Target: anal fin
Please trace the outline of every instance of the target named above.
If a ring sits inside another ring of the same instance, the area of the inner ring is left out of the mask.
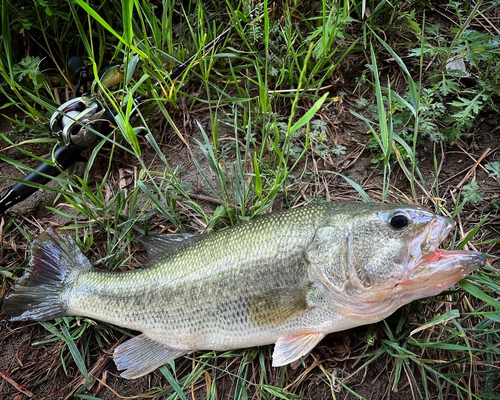
[[[158,342],[149,338],[144,333],[125,342],[117,347],[114,352],[114,361],[119,371],[126,370],[120,374],[122,377],[128,379],[134,379],[142,376],[160,367],[169,361],[177,358],[190,352],[189,350],[172,347]]]
[[[272,358],[273,358],[272,366],[275,367],[282,366],[290,363],[309,353],[324,337],[326,333],[311,333],[288,337],[283,337],[279,338],[275,345],[275,347]]]

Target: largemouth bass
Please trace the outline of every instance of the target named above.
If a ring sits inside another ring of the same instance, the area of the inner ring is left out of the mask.
[[[64,316],[84,316],[143,332],[115,348],[114,360],[123,377],[137,379],[171,360],[198,350],[227,350],[275,343],[273,366],[285,365],[307,354],[329,333],[379,321],[388,316],[401,306],[419,298],[436,295],[486,263],[482,253],[467,251],[448,251],[437,248],[453,227],[452,219],[433,214],[420,207],[340,201],[304,207],[267,215],[215,233],[197,235],[181,234],[154,236],[145,242],[150,262],[148,268],[119,272],[109,272],[93,267],[70,236],[48,229],[33,242],[30,267],[5,302],[4,311],[14,320],[46,320]]]

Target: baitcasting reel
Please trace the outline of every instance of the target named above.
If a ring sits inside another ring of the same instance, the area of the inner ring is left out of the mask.
[[[78,77],[78,82],[75,93],[83,92],[81,96],[68,101],[59,107],[50,120],[51,132],[60,137],[63,143],[52,155],[33,172],[27,175],[22,181],[28,183],[45,184],[75,162],[80,160],[85,161],[80,154],[84,149],[94,146],[99,136],[96,131],[103,135],[110,133],[115,122],[114,115],[102,105],[94,94],[97,81],[93,84],[89,96],[87,92],[89,73],[81,57],[71,57],[68,61],[68,69]],[[164,78],[173,81],[183,73],[189,65],[195,61],[199,54],[206,54],[226,40],[232,28],[231,25],[209,43],[204,46],[199,53],[194,54],[176,67]],[[39,186],[29,186],[21,182],[13,186],[7,194],[0,199],[0,216],[9,208],[25,199],[37,190]],[[125,68],[123,64],[110,67],[102,76],[100,80],[102,87],[110,88],[123,80]],[[253,18],[262,9],[260,5],[248,13],[248,17]],[[140,95],[134,99],[139,103],[146,99],[146,95]],[[276,0],[268,0],[265,4],[269,7]],[[245,23],[244,19],[240,18],[239,23]],[[158,81],[155,85],[159,85]]]
[[[84,149],[93,146],[98,139],[98,135],[96,135],[95,131],[101,132],[103,124],[109,125],[109,121],[102,118],[106,110],[95,97],[84,96],[70,100],[59,107],[50,120],[50,127],[53,134],[60,137],[65,146]]]
[[[0,215],[11,207],[27,198],[37,190],[39,185],[45,185],[76,161],[87,161],[81,155],[82,151],[93,146],[99,138],[98,132],[102,135],[106,135],[111,132],[115,121],[112,113],[104,107],[93,93],[94,86],[91,94],[86,94],[89,74],[82,59],[78,57],[72,57],[68,62],[69,69],[78,76],[78,84],[76,88],[76,94],[82,89],[83,94],[62,104],[53,114],[50,120],[50,126],[52,133],[60,137],[63,143],[42,163],[32,172],[27,175],[23,180],[12,187],[0,200]],[[101,78],[101,84],[106,87],[110,87],[120,81],[123,77],[124,65],[118,65],[109,68]],[[29,185],[30,182],[37,185]]]

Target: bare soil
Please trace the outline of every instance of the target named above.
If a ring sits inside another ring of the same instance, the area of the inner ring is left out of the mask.
[[[334,394],[322,368],[367,399],[384,399],[403,400],[420,398],[418,388],[422,393],[421,381],[414,382],[404,375],[393,389],[396,359],[384,356],[364,368],[360,356],[378,347],[378,337],[372,347],[366,343],[366,334],[370,327],[361,327],[349,331],[331,334],[301,362],[286,369],[282,387],[304,399],[356,399],[344,386],[334,384]],[[0,399],[74,399],[74,392],[82,384],[82,376],[67,351],[64,368],[59,357],[61,340],[32,345],[54,337],[37,323],[11,323],[0,312]],[[358,95],[347,82],[341,89],[348,92],[343,102],[331,102],[321,113],[321,118],[329,123],[328,145],[339,144],[346,146],[347,152],[343,156],[323,158],[311,155],[312,162],[303,166],[312,178],[303,178],[301,194],[292,205],[305,203],[316,197],[335,199],[359,199],[359,195],[339,176],[318,171],[334,171],[345,175],[361,185],[374,200],[381,200],[383,178],[379,167],[370,161],[373,155],[366,147],[369,138],[366,126],[351,115],[349,109],[364,111],[356,108],[355,101]],[[447,208],[451,210],[459,189],[474,179],[485,193],[483,200],[475,205],[467,205],[458,221],[461,238],[486,214],[490,213],[487,221],[473,238],[476,243],[500,237],[500,215],[491,209],[491,202],[500,195],[499,181],[489,177],[484,167],[486,162],[500,161],[500,123],[498,114],[488,113],[478,118],[474,135],[442,149],[439,159],[438,175],[440,195],[447,203]],[[189,143],[189,147],[158,117],[151,117],[151,125],[158,141],[171,166],[182,165],[180,179],[193,187],[193,196],[209,214],[219,205],[200,177],[192,160],[193,156],[215,184],[215,178],[194,139],[201,135],[192,122],[195,118],[207,125],[208,111],[197,111],[195,107],[187,114],[181,109],[176,117],[185,123],[184,139]],[[43,207],[53,204],[55,196],[52,192],[40,191],[35,195],[0,218],[0,232],[11,219],[15,222],[0,239],[0,268],[25,267],[29,246],[22,233],[24,229],[35,236],[49,225],[63,225],[72,222]],[[102,399],[162,397],[161,392],[170,386],[168,382],[158,371],[136,380],[128,381],[119,377],[109,354],[118,341],[123,339],[122,334],[108,332],[109,343],[101,348],[94,340],[86,364],[95,380],[83,393]],[[230,358],[218,357],[185,397],[204,400],[211,379],[216,379],[217,399],[235,399],[235,377],[241,362],[240,357]],[[111,194],[118,188],[132,188],[138,167],[119,151],[114,155],[109,188]],[[432,187],[436,177],[432,151],[434,146],[430,142],[419,146],[419,168],[425,178],[427,187]],[[395,163],[390,202],[404,201],[412,202],[409,182]],[[413,316],[408,319],[418,326],[418,315],[436,316],[444,302],[423,301],[425,312],[413,313],[410,305],[406,310]],[[0,167],[0,194],[13,184],[3,177],[23,177],[22,171],[4,163]],[[106,171],[109,154],[104,151],[98,158],[93,169],[93,179],[98,181]],[[265,367],[270,384],[279,385],[281,377],[270,365],[272,346],[268,346]],[[151,169],[163,167],[145,140],[140,144]],[[480,251],[494,256],[490,262],[497,268],[500,253],[499,244],[490,243],[481,246]],[[3,305],[3,298],[14,282],[0,274],[0,311]],[[188,358],[175,362],[179,377],[191,371],[193,362]],[[165,217],[157,216],[151,223],[150,230],[167,230],[171,227]],[[263,373],[258,359],[254,359],[249,377],[252,382],[258,382]],[[32,167],[36,162],[12,148],[6,154]],[[186,214],[186,224],[192,232],[199,232],[204,227]],[[251,398],[266,398],[249,383],[247,389]],[[446,385],[443,389],[448,399],[461,398],[453,389]],[[0,131],[5,132],[11,130],[10,122],[3,118],[0,122]],[[40,147],[31,151],[43,156],[49,153],[51,147]],[[94,260],[107,253],[104,247],[89,255]],[[221,140],[233,140],[233,132],[220,132]],[[485,383],[478,379],[471,384],[480,393]],[[421,375],[418,365],[411,363],[415,376]],[[387,320],[389,324],[397,323],[397,315],[401,310]],[[138,252],[133,261],[144,262],[144,257]],[[58,207],[70,213],[72,209],[59,202]],[[429,205],[422,192],[417,190],[423,203]],[[500,388],[500,379],[496,376],[493,387]],[[348,81],[353,78],[346,72],[343,79]],[[435,398],[439,398],[439,392],[434,387]],[[82,173],[81,164],[74,173]],[[8,146],[0,143],[0,151]],[[275,208],[284,207],[278,202]]]
[[[325,399],[332,397],[330,384],[321,373],[314,373],[320,366],[337,377],[344,379],[345,384],[367,399],[400,399],[419,398],[412,382],[402,378],[396,388],[391,388],[394,377],[394,360],[383,358],[357,372],[362,363],[355,358],[369,350],[367,345],[363,345],[367,327],[362,327],[354,330],[329,335],[305,360],[305,367],[300,365],[287,369],[285,381],[290,391],[306,398]],[[5,375],[0,381],[0,395],[2,399],[24,399],[23,389],[28,391],[37,399],[56,399],[71,398],[74,391],[83,380],[71,357],[66,359],[66,374],[62,368],[52,371],[59,364],[58,351],[61,344],[31,345],[52,337],[36,323],[23,324],[7,322],[4,316],[0,316],[0,371]],[[491,200],[498,196],[499,183],[489,177],[477,161],[486,152],[483,162],[500,161],[500,131],[496,129],[498,120],[484,118],[477,135],[462,147],[452,146],[443,151],[439,178],[442,198],[452,199],[451,194],[464,183],[463,179],[472,169],[473,173],[465,183],[474,177],[486,194],[483,201],[462,214],[461,229],[466,233],[486,212]],[[337,159],[316,159],[314,167],[320,170],[335,170],[358,182],[376,200],[381,193],[381,172],[369,161],[372,155],[364,147],[367,141],[366,128],[354,120],[343,106],[335,105],[331,115],[342,113],[342,121],[335,125],[335,140],[348,148],[347,154]],[[141,396],[141,393],[152,393],[152,387],[159,389],[168,387],[168,382],[157,372],[136,380],[128,381],[118,377],[114,364],[107,354],[112,346],[102,349],[95,344],[88,368],[96,371],[94,384],[84,393],[104,399]],[[160,134],[158,139],[171,165],[183,165],[181,177],[184,182],[191,184],[208,211],[218,206],[200,178],[190,159],[187,148],[174,136]],[[41,192],[35,206],[26,202],[2,218],[2,224],[13,218],[19,226],[33,233],[50,224],[64,224],[60,217],[37,204],[52,204],[53,196]],[[340,178],[325,174],[323,182],[309,182],[303,196],[324,196],[327,189],[331,199],[357,198],[352,188]],[[28,245],[18,231],[13,229],[3,237],[2,266],[13,266],[26,260]],[[217,398],[234,398],[234,379],[230,373],[237,373],[238,359],[217,359]],[[421,160],[419,167],[427,181],[427,186],[431,186],[435,176],[431,147],[420,148]],[[492,214],[477,236],[477,241],[498,237],[500,216]],[[408,200],[409,185],[399,170],[394,192]],[[123,169],[135,168],[116,156],[113,172],[116,181],[124,177]],[[191,139],[191,154],[209,171],[201,152]],[[191,390],[195,398],[206,398],[205,383],[201,382]],[[337,384],[335,396],[344,399],[357,398]],[[3,176],[23,175],[4,164],[0,167]],[[4,294],[13,282],[1,276],[0,294]],[[178,371],[189,370],[192,362],[187,359],[176,364]],[[492,243],[481,248],[483,252],[498,255],[498,248]],[[2,191],[11,184],[3,178],[0,182]],[[200,226],[193,222],[192,230],[199,230]],[[157,224],[162,227],[166,222],[159,218]],[[261,374],[256,363],[254,374]],[[142,143],[143,148],[148,151],[147,143]],[[30,164],[29,159],[20,159]],[[154,169],[155,160],[150,162]],[[3,127],[9,129],[4,121]]]

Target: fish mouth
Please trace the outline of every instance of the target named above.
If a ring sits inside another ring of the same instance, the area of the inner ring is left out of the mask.
[[[438,294],[447,288],[464,278],[475,270],[484,266],[486,262],[486,258],[482,253],[473,251],[458,250],[450,251],[437,248],[434,252],[423,256],[421,260],[412,270],[407,277],[401,280],[398,286],[403,293],[410,294],[418,294],[418,298],[433,296]]]
[[[409,253],[410,259],[414,261],[409,263],[419,266],[424,258],[435,253],[443,241],[448,235],[456,223],[450,217],[435,216],[429,223],[425,230],[414,238],[410,243],[410,251]]]

